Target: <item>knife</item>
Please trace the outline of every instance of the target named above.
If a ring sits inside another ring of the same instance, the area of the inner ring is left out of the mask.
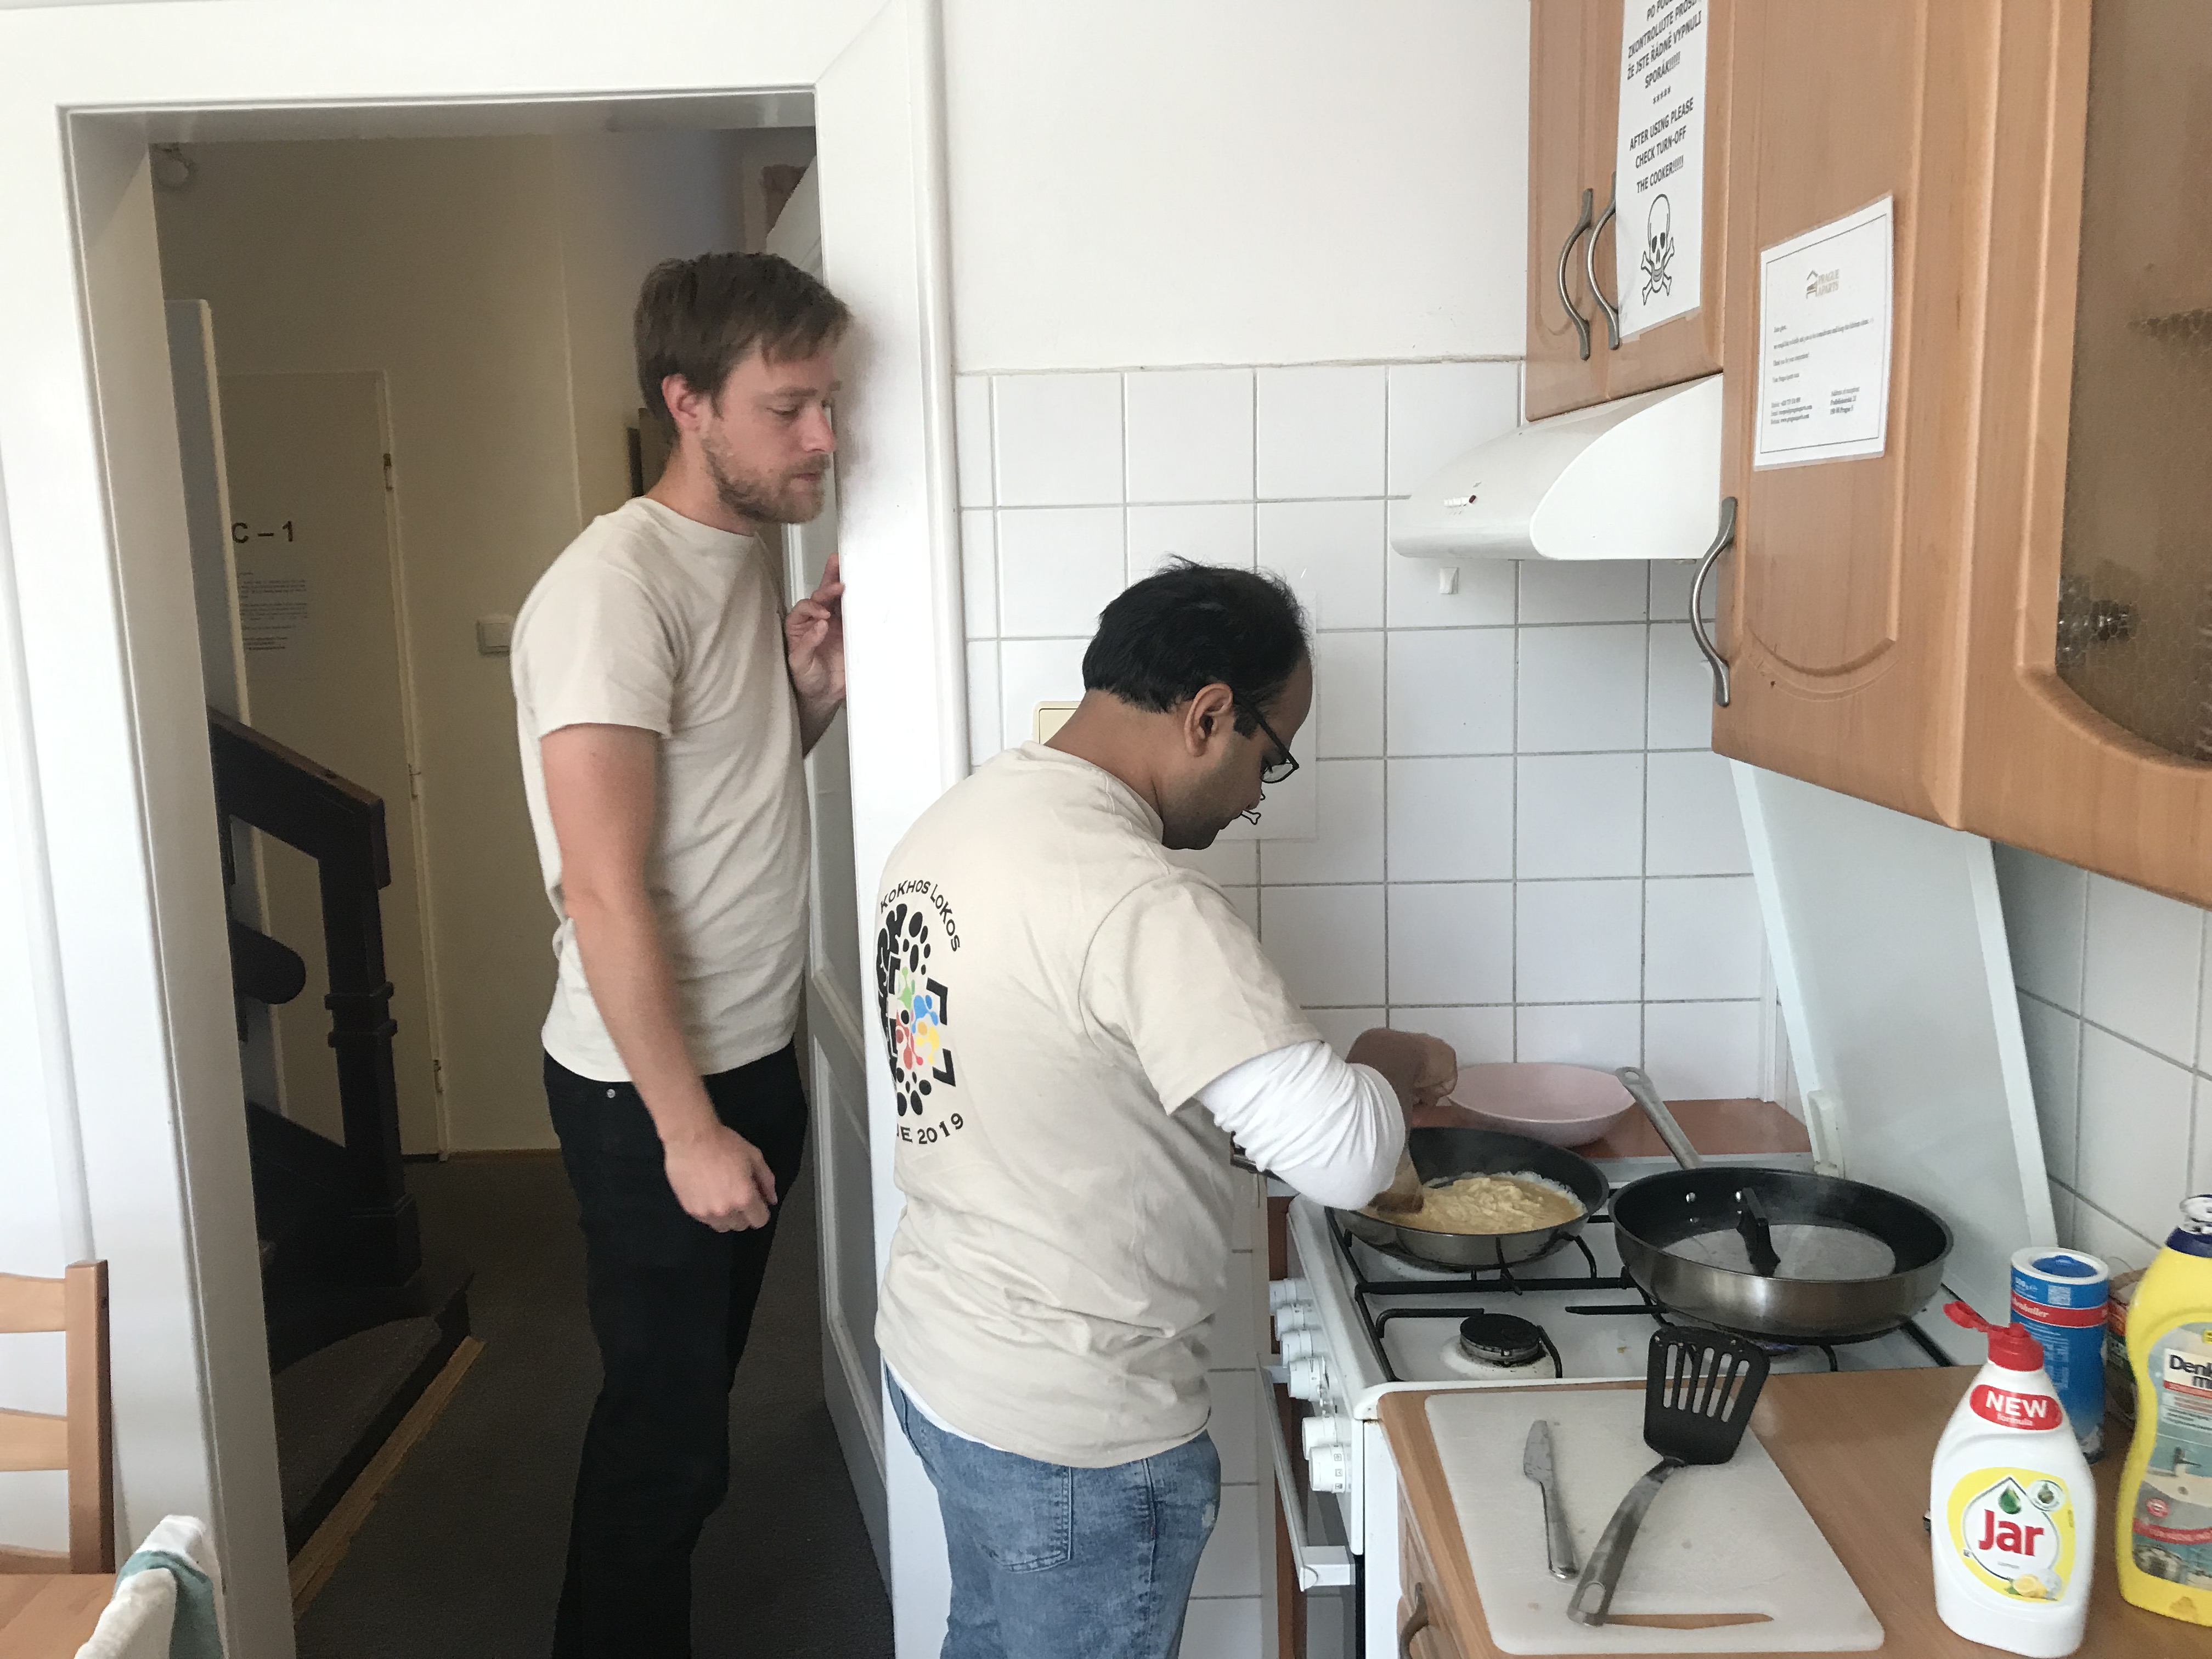
[[[1540,1419],[1531,1425],[1524,1449],[1522,1469],[1525,1477],[1538,1485],[1541,1494],[1548,1566],[1553,1577],[1562,1580],[1576,1577],[1578,1569],[1573,1541],[1567,1525],[1555,1474],[1550,1423]]]

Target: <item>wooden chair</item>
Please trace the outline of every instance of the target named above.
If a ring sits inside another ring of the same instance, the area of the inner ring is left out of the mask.
[[[105,1261],[73,1264],[60,1279],[0,1274],[0,1334],[63,1331],[66,1346],[65,1415],[0,1409],[0,1472],[66,1470],[70,1547],[64,1553],[0,1546],[0,1574],[112,1573],[116,1568],[107,1282]]]

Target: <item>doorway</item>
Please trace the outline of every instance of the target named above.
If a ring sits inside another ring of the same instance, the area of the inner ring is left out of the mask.
[[[248,726],[382,799],[391,881],[380,906],[386,969],[394,987],[392,1059],[403,1150],[420,1154],[443,1146],[437,1082],[437,994],[426,944],[429,895],[424,881],[404,586],[391,508],[394,479],[383,374],[362,373],[224,375],[218,383],[238,637],[245,669],[238,715]],[[272,1109],[334,1141],[344,1140],[343,1112],[328,1042],[328,965],[319,950],[323,902],[313,862],[273,838],[255,833],[243,878],[231,884],[249,913],[234,918],[298,951],[306,970],[303,992],[271,1011]]]
[[[52,1260],[97,1253],[113,1268],[118,1486],[126,1540],[171,1509],[210,1516],[231,1569],[233,1638],[256,1654],[289,1650],[242,1133],[235,1121],[240,1077],[228,986],[207,972],[224,947],[198,684],[185,520],[162,328],[149,143],[228,138],[566,131],[817,119],[825,164],[824,235],[834,282],[870,324],[856,347],[846,422],[868,435],[864,465],[848,472],[840,532],[848,573],[856,862],[872,869],[903,828],[965,765],[934,12],[923,0],[848,0],[794,10],[756,1],[670,10],[642,31],[630,15],[578,9],[550,28],[542,8],[490,0],[458,39],[447,8],[402,6],[333,51],[316,21],[198,7],[76,8],[0,15],[9,73],[0,206],[14,229],[0,274],[0,461],[8,489],[0,698],[11,775],[36,781],[5,804],[19,844],[29,846],[33,1000],[0,1011],[5,1033],[38,1076],[58,1146]],[[943,1577],[926,1490],[892,1446],[885,1449],[901,1607],[927,1627]],[[878,1249],[896,1207],[878,1149],[890,1103],[870,1078]]]
[[[823,275],[819,185],[808,128],[672,133],[170,145],[154,156],[163,274],[170,301],[181,447],[195,512],[203,666],[211,704],[381,801],[391,884],[379,895],[400,1146],[413,1157],[550,1156],[534,1037],[548,995],[547,914],[514,753],[505,636],[529,586],[583,522],[652,483],[627,334],[636,283],[659,258],[763,244]],[[457,1172],[424,1187],[422,1286],[318,1322],[307,1339],[276,1326],[321,1288],[290,1270],[266,1282],[288,1534],[305,1562],[332,1553],[314,1530],[418,1393],[445,1398],[435,1372],[483,1310],[550,1369],[532,1379],[491,1355],[470,1387],[513,1392],[515,1419],[544,1413],[532,1392],[574,1396],[556,1331],[518,1329],[507,1251],[464,1302],[457,1202],[505,1191],[498,1178]],[[821,1335],[807,1345],[858,1489],[879,1565],[886,1554],[872,1335],[874,1249],[848,742],[841,720],[810,762],[813,914],[802,1060],[815,1106],[815,1225],[799,1228],[785,1251],[818,1237]],[[240,1062],[251,1098],[330,1145],[349,1139],[331,1058],[319,940],[326,898],[315,862],[274,836],[246,829],[231,860],[232,917],[303,959],[305,990],[272,1008],[241,998]],[[299,1466],[331,1455],[329,1419],[308,1398],[364,1379],[331,1343],[367,1346],[371,1322],[409,1361],[338,1413],[368,1425],[332,1474]],[[822,518],[787,535],[787,586],[810,589],[837,544],[835,496]],[[477,1403],[411,1456],[495,1459],[497,1428]],[[263,1156],[275,1126],[257,1115],[254,1150],[264,1256],[293,1241],[271,1237],[270,1192],[295,1174]],[[527,1183],[514,1223],[556,1232],[568,1224]],[[518,1486],[509,1534],[544,1520],[544,1492]],[[451,1329],[400,1346],[427,1314]],[[287,1128],[281,1148],[313,1156],[316,1143]],[[761,1352],[750,1364],[789,1370],[793,1356]],[[474,1522],[497,1509],[490,1489],[467,1508]],[[454,1033],[454,1065],[441,1064],[440,1031]]]

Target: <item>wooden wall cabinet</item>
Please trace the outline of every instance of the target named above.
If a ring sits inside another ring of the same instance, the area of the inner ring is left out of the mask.
[[[2192,0],[1868,0],[1848,8],[1738,0],[1730,45],[1728,253],[1740,300],[1726,319],[1723,491],[1739,503],[1720,618],[1733,695],[1715,717],[1715,748],[1738,758],[2203,903],[2212,903],[2212,205],[2203,191],[2212,142],[2186,90],[2212,72],[2212,30]],[[1759,251],[1888,195],[1894,198],[1894,295],[1887,444],[1881,457],[1754,471]]]
[[[1960,825],[2202,905],[2212,905],[2212,132],[2205,97],[2212,81],[2212,17],[2200,0],[2103,0],[2016,7],[2007,3],[2001,36],[1986,362],[1978,522],[1969,576]]]
[[[1727,213],[1729,64],[1735,0],[1707,0],[1702,8],[1707,42],[1701,298],[1698,309],[1624,338],[1608,314],[1616,308],[1619,219],[1607,214],[1613,202],[1624,11],[1622,0],[1532,0],[1528,276],[1525,407],[1531,420],[1708,375],[1721,368],[1728,262],[1721,257]]]

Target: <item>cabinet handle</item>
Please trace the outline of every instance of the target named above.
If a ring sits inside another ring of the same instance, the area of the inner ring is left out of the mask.
[[[1575,243],[1591,228],[1594,191],[1587,188],[1583,191],[1580,216],[1559,252],[1557,271],[1557,289],[1560,302],[1575,325],[1579,339],[1581,360],[1587,361],[1591,354],[1589,322],[1573,304],[1567,286],[1568,263]]]
[[[1607,206],[1591,230],[1585,248],[1585,270],[1591,293],[1607,320],[1608,349],[1617,350],[1620,348],[1620,312],[1606,297],[1595,269],[1595,258],[1597,241],[1607,224],[1614,220],[1617,208],[1617,173],[1612,186]]]
[[[1734,543],[1737,511],[1737,498],[1730,497],[1723,500],[1717,534],[1698,567],[1689,599],[1689,620],[1697,645],[1709,664],[1714,681],[1714,702],[1718,708],[1729,708],[1731,696],[1729,664],[1719,653],[1706,629],[1702,616],[1702,599],[1707,580],[1718,557]]]
[[[1399,1646],[1401,1659],[1413,1659],[1413,1643],[1414,1637],[1430,1627],[1432,1621],[1426,1598],[1425,1583],[1416,1583],[1413,1607],[1399,1633]]]

